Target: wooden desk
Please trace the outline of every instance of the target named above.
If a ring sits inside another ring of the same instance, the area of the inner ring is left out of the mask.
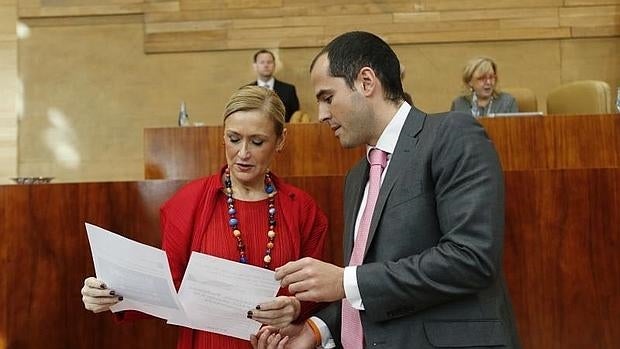
[[[620,114],[610,115],[587,115],[496,118],[484,118],[478,119],[494,142],[500,157],[504,171],[523,170],[558,169],[603,168],[620,168]]]
[[[220,167],[226,163],[223,144],[223,127],[188,127],[184,128],[157,128],[144,130],[144,147],[145,179],[187,179],[205,176],[216,172]],[[364,146],[352,149],[343,149],[331,130],[327,126],[316,123],[287,125],[288,133],[285,146],[282,152],[276,155],[272,169],[278,176],[323,176],[342,175],[360,159],[365,152]]]
[[[620,114],[612,115],[562,116],[486,118],[479,119],[495,144],[505,171],[545,169],[598,168],[617,168],[620,163]],[[222,140],[223,132],[221,127],[192,127],[188,128],[169,128],[145,129],[144,134],[145,179],[187,179],[208,175],[218,170],[225,162]],[[364,148],[342,149],[337,139],[325,124],[290,124],[287,145],[282,153],[277,155],[273,170],[281,176],[343,175],[364,153]]]

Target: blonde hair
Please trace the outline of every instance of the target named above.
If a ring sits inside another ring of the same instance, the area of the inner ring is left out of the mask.
[[[463,82],[466,87],[469,88],[469,84],[471,81],[475,73],[478,72],[484,74],[482,75],[492,73],[497,75],[497,67],[495,62],[489,57],[482,56],[474,58],[467,62],[463,70],[462,79]]]
[[[225,123],[227,118],[234,113],[241,111],[250,111],[257,110],[263,112],[265,116],[270,117],[274,124],[274,128],[277,136],[282,136],[285,120],[285,108],[282,101],[275,92],[266,88],[252,85],[242,87],[233,93],[226,105],[223,115],[223,122]]]

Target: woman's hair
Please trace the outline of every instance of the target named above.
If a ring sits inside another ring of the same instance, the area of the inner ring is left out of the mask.
[[[491,58],[482,56],[474,58],[467,62],[463,70],[462,79],[463,82],[466,87],[469,87],[469,83],[472,79],[475,72],[478,71],[483,75],[487,74],[492,73],[497,75],[497,67],[495,62]]]
[[[234,92],[227,103],[224,110],[223,119],[224,124],[228,117],[234,113],[241,111],[252,111],[257,110],[263,112],[265,116],[270,117],[274,124],[274,128],[277,136],[280,137],[283,132],[285,120],[285,108],[281,100],[275,92],[269,89],[262,87],[250,85],[251,86],[245,86]]]

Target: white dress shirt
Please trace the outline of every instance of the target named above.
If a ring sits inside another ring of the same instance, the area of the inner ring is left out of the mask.
[[[384,179],[390,164],[391,156],[394,152],[398,139],[411,108],[412,107],[405,101],[401,106],[380,136],[375,146],[368,145],[366,150],[367,158],[371,149],[375,147],[389,154],[386,166],[382,173],[381,182]],[[343,281],[346,298],[355,309],[361,310],[365,310],[357,282],[356,271],[357,266],[346,266],[344,272],[344,281]],[[322,348],[334,348],[335,346],[330,330],[322,320],[316,317],[310,318],[317,326],[321,334],[322,344]],[[363,198],[358,211],[354,233],[356,238],[361,219],[362,213],[366,204],[369,185],[367,181],[365,188]]]
[[[258,86],[267,88],[271,90],[273,90],[275,81],[275,79],[273,76],[271,79],[267,81],[263,81],[259,79],[257,80],[257,84]]]

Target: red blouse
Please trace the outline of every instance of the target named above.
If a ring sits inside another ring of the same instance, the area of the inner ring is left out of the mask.
[[[161,207],[162,246],[167,254],[175,287],[179,287],[192,250],[236,261],[240,259],[236,241],[228,224],[227,206],[220,174],[189,182]],[[276,237],[271,255],[272,259],[271,267],[275,268],[306,256],[321,259],[327,231],[327,220],[325,215],[309,195],[297,188],[283,182],[273,175],[272,176],[277,192],[275,198],[276,216]],[[267,241],[268,222],[267,201],[247,202],[235,200],[236,215],[246,248],[246,254],[250,264],[262,267]],[[249,341],[212,333],[180,327],[177,349],[251,348]],[[306,319],[315,309],[317,304],[303,302],[300,319]],[[287,295],[286,290],[281,288],[279,295]]]

